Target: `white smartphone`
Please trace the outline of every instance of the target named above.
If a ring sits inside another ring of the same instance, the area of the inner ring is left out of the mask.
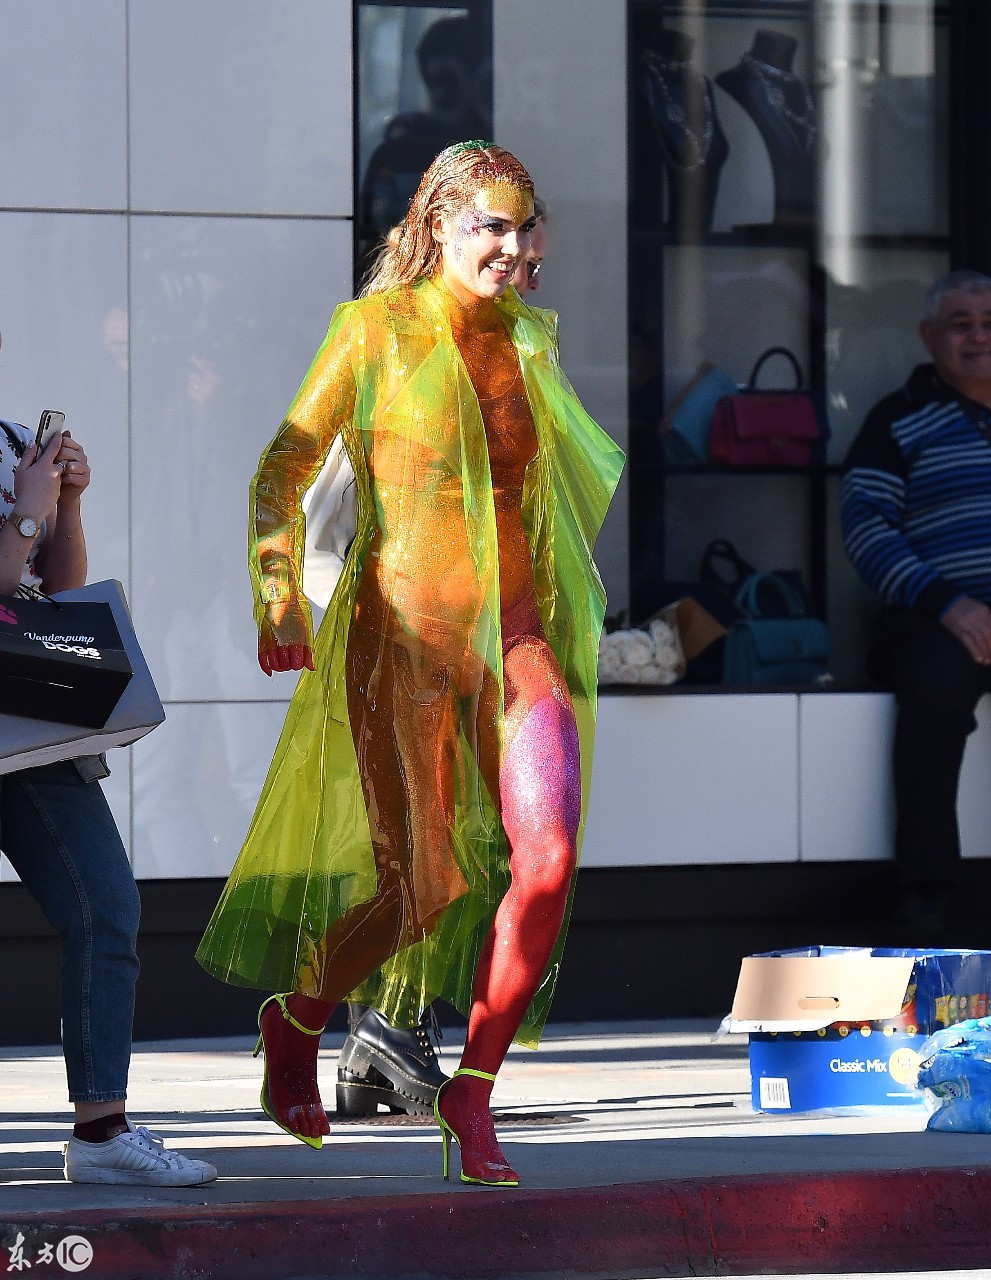
[[[46,448],[56,434],[61,435],[64,428],[65,414],[59,411],[45,409],[41,414],[36,440],[39,454]]]

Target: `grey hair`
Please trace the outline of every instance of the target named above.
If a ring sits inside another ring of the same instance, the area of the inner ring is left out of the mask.
[[[534,215],[537,221],[548,221],[550,218],[550,212],[546,202],[535,194],[533,198],[533,203]]]
[[[926,293],[923,300],[922,321],[932,323],[936,321],[942,301],[948,294],[959,291],[991,291],[991,277],[975,270],[965,268],[951,271],[936,280]]]

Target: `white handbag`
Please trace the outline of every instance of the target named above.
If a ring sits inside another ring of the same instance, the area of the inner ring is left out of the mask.
[[[320,609],[326,609],[342,572],[347,550],[356,533],[356,487],[354,473],[341,436],[337,435],[332,445],[319,476],[303,498],[302,507],[306,520],[303,566],[303,590],[308,599]]]

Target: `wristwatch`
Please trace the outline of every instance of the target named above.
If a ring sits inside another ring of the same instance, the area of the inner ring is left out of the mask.
[[[32,517],[28,515],[17,515],[15,514],[10,517],[11,521],[20,534],[24,537],[33,539],[37,536],[40,527],[37,521]]]

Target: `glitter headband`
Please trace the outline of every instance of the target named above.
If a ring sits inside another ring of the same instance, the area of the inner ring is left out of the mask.
[[[479,139],[474,139],[452,144],[447,150],[450,155],[457,155],[470,150],[484,151],[496,145],[491,142]]]

